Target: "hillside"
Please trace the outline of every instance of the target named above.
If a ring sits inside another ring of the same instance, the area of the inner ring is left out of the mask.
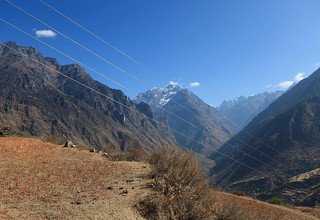
[[[36,139],[13,137],[0,138],[0,185],[0,219],[143,219],[137,212],[134,207],[139,200],[152,194],[151,189],[146,186],[153,180],[145,178],[150,171],[150,165],[139,162],[111,161],[98,153],[93,153],[75,148],[65,148]],[[280,219],[290,219],[305,220],[314,219],[312,215],[319,215],[319,211],[315,209],[301,209],[305,212],[268,204],[250,198],[212,191],[212,195],[217,199],[217,209],[222,206],[232,212],[236,206],[237,211],[242,210],[242,219]]]
[[[65,148],[34,139],[20,138],[6,138],[1,138],[0,145],[0,180],[1,189],[0,202],[0,219],[60,219],[62,218],[73,219],[142,219],[133,208],[134,202],[148,194],[148,190],[144,187],[148,180],[142,177],[149,172],[149,167],[147,164],[135,162],[113,162],[108,160],[100,154],[90,153],[85,150],[80,150],[72,148]]]
[[[285,198],[288,202],[313,206],[319,204],[319,186],[319,175],[312,177],[314,180],[305,180],[303,184],[290,181],[294,176],[301,175],[320,167],[320,149],[319,145],[320,135],[319,125],[320,121],[320,70],[317,70],[309,77],[303,80],[280,97],[274,102],[264,111],[260,114],[240,132],[221,148],[220,151],[258,170],[253,172],[250,168],[216,154],[210,156],[216,161],[216,165],[211,171],[212,176],[222,188],[230,188],[243,191],[267,199],[274,196],[279,196]],[[285,182],[290,186],[282,186]],[[235,148],[241,149],[241,152]],[[273,178],[275,178],[281,181],[277,181]]]
[[[276,91],[274,92],[266,92],[251,96],[247,97],[241,96],[235,99],[231,100],[226,100],[222,102],[220,106],[217,107],[217,110],[224,115],[234,123],[238,125],[239,127],[243,127],[247,124],[256,116],[265,109],[274,101],[285,92],[281,91]]]
[[[100,149],[111,147],[123,150],[128,147],[140,146],[147,150],[162,145],[175,145],[175,141],[166,126],[155,123],[152,119],[156,119],[147,105],[135,105],[122,91],[113,89],[95,80],[90,76],[79,66],[75,64],[65,65],[60,65],[56,59],[45,57],[34,48],[19,46],[13,42],[9,42],[0,47],[0,127],[9,127],[17,133],[35,136],[51,135],[63,140],[70,138],[77,144],[93,146]],[[56,70],[94,89],[107,97],[98,94],[55,72]],[[29,58],[35,59],[37,62],[30,60]],[[147,114],[150,119],[143,116]],[[19,52],[28,56],[22,56]],[[124,105],[132,109],[127,109]],[[50,66],[48,68],[42,65]]]
[[[177,141],[181,146],[187,149],[191,149],[196,152],[204,155],[208,155],[218,148],[224,143],[236,132],[237,128],[232,122],[227,119],[213,107],[207,104],[190,91],[179,86],[179,85],[170,84],[164,88],[154,88],[144,93],[139,94],[136,99],[137,102],[147,102],[154,110],[158,117],[165,119],[172,128],[183,134],[187,135],[196,141],[191,140],[191,139],[177,133],[174,134]]]

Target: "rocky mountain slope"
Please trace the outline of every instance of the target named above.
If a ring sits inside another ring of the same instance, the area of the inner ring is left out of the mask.
[[[219,107],[217,107],[217,110],[224,115],[229,119],[240,127],[244,127],[248,123],[256,116],[261,112],[267,108],[271,103],[284,93],[283,91],[276,91],[274,92],[266,92],[251,96],[247,97],[241,96],[233,100],[223,101]]]
[[[196,152],[206,155],[210,154],[212,151],[217,149],[231,137],[236,132],[237,128],[234,124],[222,115],[214,108],[207,104],[189,90],[181,88],[180,86],[174,84],[170,84],[164,88],[154,88],[144,93],[139,94],[136,99],[136,102],[147,102],[153,109],[159,117],[166,119],[171,127],[183,134],[186,134],[197,141],[194,141],[177,133],[174,134],[177,141],[182,147],[193,150]],[[202,146],[201,144],[205,145],[206,147]],[[175,116],[179,116],[181,119]]]
[[[175,141],[165,126],[158,124],[144,116],[155,118],[148,105],[136,105],[123,93],[119,90],[112,89],[99,82],[94,80],[79,66],[74,64],[66,65],[60,65],[56,59],[45,57],[33,47],[23,47],[9,41],[5,46],[0,46],[0,127],[9,127],[20,134],[36,136],[51,135],[56,136],[61,139],[71,139],[77,144],[83,144],[99,148],[111,147],[123,149],[127,147],[141,146],[146,149],[162,145],[175,144]],[[47,65],[113,99],[117,102],[108,99],[45,67],[14,51],[10,47],[21,52],[43,64]],[[127,106],[143,114],[137,113],[119,104],[120,103]]]
[[[314,205],[319,204],[319,193],[320,185],[316,175],[313,179],[318,181],[308,181],[293,188],[284,184],[296,184],[291,181],[293,177],[311,171],[320,167],[320,147],[319,143],[320,139],[320,70],[318,69],[309,77],[303,80],[280,97],[261,113],[240,132],[219,149],[220,151],[243,163],[238,163],[215,153],[210,157],[216,161],[216,166],[210,171],[219,186],[226,188],[230,188],[244,191],[251,194],[254,194],[266,199],[276,195],[284,197],[290,202],[295,203],[306,202],[306,198],[314,198],[307,200]],[[256,169],[255,172],[245,165],[251,166]]]

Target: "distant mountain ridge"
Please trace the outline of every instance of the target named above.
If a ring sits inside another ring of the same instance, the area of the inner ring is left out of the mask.
[[[190,137],[196,141],[191,140],[191,139],[177,133],[174,134],[177,141],[182,147],[194,150],[195,152],[207,155],[220,147],[225,142],[236,132],[237,128],[234,124],[222,115],[213,107],[207,104],[189,90],[173,84],[170,84],[163,88],[154,88],[144,93],[138,95],[135,101],[138,102],[147,102],[158,116],[158,117],[163,118],[168,121],[170,127]],[[181,117],[183,120],[176,117],[177,116]],[[196,126],[188,124],[191,123]],[[202,146],[203,143],[206,147]]]
[[[221,152],[243,163],[242,165],[218,154],[212,154],[210,158],[214,159],[216,164],[211,171],[212,176],[220,187],[243,191],[266,199],[276,196],[284,197],[292,203],[301,204],[306,201],[312,201],[314,206],[320,202],[312,198],[320,198],[320,187],[318,183],[320,175],[312,177],[316,181],[304,180],[304,184],[290,181],[294,176],[309,172],[320,167],[320,68],[311,75],[300,82],[278,98],[266,109],[257,116],[241,131],[220,148]],[[281,182],[286,183],[298,188],[299,190],[292,189]],[[257,170],[252,170],[245,165],[250,166]],[[239,148],[241,152],[234,148]],[[276,178],[282,182],[276,181]]]
[[[7,42],[4,47],[0,45],[0,127],[9,127],[22,134],[35,136],[52,135],[64,139],[71,139],[77,143],[101,149],[108,147],[120,149],[141,146],[146,150],[163,145],[176,145],[176,142],[166,126],[158,124],[150,119],[156,119],[148,105],[136,105],[121,91],[110,88],[99,82],[94,80],[79,66],[75,64],[65,65],[60,65],[56,59],[45,57],[34,48],[19,46],[13,42]],[[14,49],[88,86],[117,101],[110,100],[80,85],[8,48],[10,47]],[[124,104],[135,111],[133,111],[123,106]],[[143,114],[151,118],[145,118]]]
[[[266,92],[251,96],[247,97],[241,96],[235,99],[226,101],[226,100],[221,103],[221,105],[217,107],[217,110],[224,115],[229,119],[240,127],[244,127],[248,123],[256,116],[270,105],[274,101],[284,93],[284,91],[277,91],[273,92]]]

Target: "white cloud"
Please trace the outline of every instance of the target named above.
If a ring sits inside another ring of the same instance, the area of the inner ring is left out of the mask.
[[[200,86],[200,82],[191,82],[190,85],[190,87],[199,87]]]
[[[299,82],[305,78],[304,73],[302,72],[298,73],[297,73],[294,78],[293,80],[289,80],[281,82],[275,86],[273,87],[279,87],[283,89],[287,89],[293,85],[294,84]]]
[[[281,82],[276,86],[282,88],[283,89],[287,89],[293,85],[294,83],[294,81],[289,81],[291,80],[287,81]]]
[[[300,73],[298,73],[294,78],[295,81],[298,82],[304,79],[305,77],[304,78],[304,73],[302,72]]]
[[[56,33],[51,30],[36,30],[35,32],[36,36],[40,38],[44,37],[48,38],[52,38],[56,36]]]

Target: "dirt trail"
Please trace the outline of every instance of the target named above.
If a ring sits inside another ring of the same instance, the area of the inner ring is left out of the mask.
[[[110,161],[97,153],[89,153],[88,151],[61,147],[35,139],[6,137],[8,138],[0,138],[0,219],[122,219],[142,219],[136,212],[133,206],[136,201],[150,193],[146,186],[148,181],[145,177],[149,171],[149,167],[147,164],[135,162],[116,162]]]

